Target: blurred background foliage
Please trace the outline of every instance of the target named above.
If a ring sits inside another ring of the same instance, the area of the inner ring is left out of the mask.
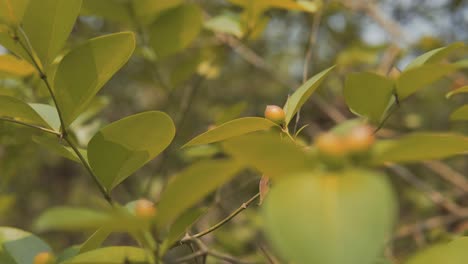
[[[328,129],[338,122],[354,117],[344,103],[342,89],[346,74],[358,71],[376,71],[382,74],[395,73],[418,55],[453,42],[468,40],[468,2],[463,0],[297,1],[236,0],[160,1],[143,0],[135,5],[129,0],[84,0],[82,11],[67,46],[72,47],[92,37],[125,30],[137,32],[139,46],[130,61],[106,86],[92,105],[73,125],[78,142],[84,147],[99,127],[128,115],[148,110],[163,110],[175,120],[177,131],[175,141],[162,155],[127,180],[114,191],[114,198],[123,203],[145,196],[157,202],[160,191],[173,174],[195,160],[219,154],[216,146],[203,146],[180,150],[181,146],[194,136],[213,126],[240,116],[261,116],[267,104],[283,105],[288,95],[307,77],[336,64],[338,69],[301,112],[299,125],[310,124],[301,135],[309,143],[317,133]],[[0,224],[31,230],[34,218],[47,207],[64,204],[98,206],[102,201],[93,183],[81,167],[46,150],[34,137],[35,131],[0,121]],[[440,194],[452,201],[467,204],[468,187],[465,175],[468,170],[467,157],[457,157],[431,166],[413,165],[408,168],[420,182],[409,182],[396,176],[391,178],[399,193],[401,215],[391,253],[401,259],[430,242],[446,239],[452,233],[461,233],[468,229],[466,218],[453,216],[431,197]],[[466,101],[466,95],[446,100],[445,93],[468,84],[467,76],[460,72],[444,79],[405,101],[387,122],[379,136],[426,130],[468,132],[468,123],[452,122],[448,118],[451,112]],[[219,230],[206,237],[206,242],[212,247],[237,256],[249,256],[253,259],[263,259],[260,248],[267,248],[260,231],[260,221],[254,205]],[[209,207],[208,213],[192,228],[202,231],[228,214],[257,192],[260,175],[246,171],[202,202]],[[0,68],[0,95],[13,95],[27,101],[48,102],[47,92],[34,72],[26,67],[23,72],[13,72]],[[48,233],[41,236],[56,243],[58,249],[84,240],[81,236]],[[447,182],[441,175],[458,175],[461,184]],[[112,244],[127,241],[127,237],[113,235]],[[466,50],[462,50],[454,57],[466,55]]]

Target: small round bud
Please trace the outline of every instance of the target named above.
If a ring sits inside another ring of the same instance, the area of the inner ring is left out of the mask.
[[[154,203],[150,201],[145,199],[140,199],[142,200],[137,201],[135,205],[135,213],[138,217],[145,218],[151,218],[155,216],[156,214],[156,209]]]
[[[346,146],[348,151],[351,152],[363,152],[369,150],[372,145],[375,141],[375,137],[372,128],[368,126],[359,126],[352,129],[345,139]]]
[[[56,263],[56,261],[55,257],[52,253],[48,252],[42,252],[38,254],[37,254],[34,259],[34,264],[52,264]]]
[[[343,156],[346,152],[345,144],[344,143],[342,138],[335,134],[330,132],[326,133],[324,133],[316,137],[315,142],[315,144],[317,148],[320,152],[330,156]]]
[[[280,107],[275,105],[267,105],[267,106],[264,113],[265,117],[266,118],[278,124],[280,124],[284,122],[285,118],[285,114],[284,110]]]

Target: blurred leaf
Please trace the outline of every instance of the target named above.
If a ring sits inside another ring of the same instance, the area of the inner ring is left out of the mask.
[[[206,144],[222,141],[234,137],[261,130],[266,130],[272,127],[277,125],[271,121],[267,119],[258,117],[244,117],[246,118],[241,118],[230,121],[216,127],[194,138],[184,145],[183,147],[193,146],[197,145]]]
[[[412,257],[405,263],[408,264],[439,264],[443,263],[458,264],[464,264],[468,262],[468,251],[466,250],[468,247],[468,237],[460,237],[449,243],[445,244],[441,244],[433,246],[428,249],[421,252]]]
[[[5,258],[3,255],[7,254],[13,260],[15,261],[10,264],[30,264],[34,262],[34,257],[39,253],[44,252],[51,252],[51,248],[46,243],[36,236],[28,232],[23,231],[15,228],[5,227],[0,227],[0,260],[3,261],[2,257]],[[9,264],[11,263],[4,263]]]
[[[31,106],[15,98],[7,96],[0,96],[0,117],[11,119],[15,120],[34,125],[38,125],[47,128],[52,128]]]
[[[43,104],[29,104],[47,123],[53,130],[58,131],[60,130],[60,120],[56,108],[49,105]]]
[[[204,27],[215,32],[224,33],[232,35],[238,38],[242,37],[244,32],[242,27],[239,15],[231,12],[225,12],[222,14],[212,18],[205,22]]]
[[[262,175],[259,183],[259,187],[260,199],[259,204],[261,205],[265,199],[270,189],[270,179],[268,176]]]
[[[131,18],[130,11],[121,1],[111,0],[83,0],[82,13],[84,15],[93,15],[100,16],[108,20],[116,22],[122,22],[128,24],[130,24],[132,20]]]
[[[148,263],[146,253],[143,249],[139,248],[131,247],[120,246],[116,247],[110,247],[98,249],[84,253],[85,254],[80,254],[62,263],[64,264],[121,264],[125,263],[140,264]]]
[[[78,157],[73,151],[71,148],[61,144],[58,139],[57,137],[52,138],[45,135],[41,135],[43,136],[35,136],[33,137],[33,141],[58,155],[78,163],[82,163]],[[87,151],[83,149],[79,149],[79,150],[84,157],[86,157]]]
[[[462,93],[468,93],[468,86],[465,86],[457,88],[446,94],[446,98],[449,98],[453,96],[454,95]]]
[[[464,43],[462,42],[456,42],[447,46],[432,50],[421,55],[412,61],[405,69],[405,71],[427,64],[431,64],[438,63],[445,58],[451,53],[456,50],[464,47]]]
[[[393,191],[385,175],[371,171],[350,169],[339,172],[328,172],[312,171],[297,175],[289,174],[283,181],[275,182],[262,208],[266,234],[276,249],[286,260],[296,263],[309,263],[332,264],[340,263],[353,264],[372,263],[380,255],[391,232],[396,219],[397,207]]]
[[[199,218],[207,212],[207,208],[194,208],[183,213],[179,218],[178,216],[177,220],[171,226],[168,234],[161,246],[161,254],[163,254],[175,243],[184,236],[184,235]]]
[[[73,130],[80,129],[78,128],[82,126],[92,118],[95,116],[109,105],[110,101],[108,97],[102,96],[98,96],[93,99],[85,111],[78,116],[75,120],[70,126]]]
[[[400,100],[404,99],[409,96],[421,89],[440,79],[446,75],[453,72],[457,70],[457,68],[455,65],[447,64],[428,64],[424,65],[412,68],[412,69],[403,71],[397,81],[396,87],[398,96]]]
[[[3,18],[4,20],[12,25],[16,26],[20,24],[21,23],[28,4],[29,4],[30,0],[0,0],[0,18]]]
[[[59,106],[62,111],[65,125],[69,126],[75,118],[87,108],[94,97],[103,86],[129,59],[132,54],[135,47],[135,38],[133,33],[129,32],[122,32],[108,35],[92,39],[81,45],[75,48],[63,58],[58,67],[55,79],[54,91]]]
[[[163,112],[151,111],[130,116],[115,122],[101,129],[90,141],[88,147],[88,157],[91,167],[101,183],[110,191],[134,172],[151,160],[164,150],[171,142],[175,134],[175,127],[170,117]]]
[[[393,95],[394,82],[382,76],[372,73],[362,72],[364,73],[356,73],[348,75],[344,89],[344,96],[347,104],[353,112],[361,116],[367,117],[372,123],[380,123],[381,120],[388,107]]]
[[[300,109],[313,93],[320,85],[334,68],[336,66],[333,66],[319,73],[312,77],[298,88],[288,99],[284,107],[284,112],[285,110],[286,116],[285,122],[287,126],[294,116]]]
[[[255,134],[247,135],[231,139],[223,143],[223,147],[225,151],[239,161],[257,169],[263,174],[271,178],[281,178],[294,172],[300,172],[312,168],[315,164],[311,157],[302,150],[302,148],[296,145],[288,138],[281,138],[280,133],[260,134]]]
[[[35,71],[34,67],[29,64],[29,63],[25,61],[8,54],[4,54],[6,55],[0,55],[0,77],[25,77],[34,73]]]
[[[104,227],[100,228],[89,237],[79,248],[78,253],[80,254],[97,249],[98,249],[107,238],[112,232],[108,229]]]
[[[158,211],[157,224],[159,228],[163,228],[175,220],[185,211],[220,186],[228,181],[242,168],[239,163],[231,160],[206,160],[195,163],[181,172],[169,183],[164,191],[161,195],[160,201],[158,205]]]
[[[310,1],[278,0],[258,0],[254,1],[248,0],[228,0],[233,3],[241,6],[245,8],[248,8],[256,10],[256,12],[263,11],[272,8],[279,8],[289,10],[296,10],[310,12],[316,12],[320,7],[320,1]]]
[[[30,0],[23,19],[22,24],[28,38],[29,43],[32,47],[45,69],[50,65],[62,48],[72,30],[80,11],[82,0]]]
[[[459,108],[452,113],[450,117],[451,120],[468,120],[468,105],[463,105],[463,106]]]
[[[186,4],[167,11],[160,15],[149,27],[150,42],[156,54],[158,59],[174,54],[187,48],[195,39],[201,31],[203,19],[201,10],[196,4]]]
[[[180,5],[185,1],[181,0],[165,0],[163,1],[145,0],[132,1],[134,10],[140,21],[146,24],[153,22],[156,17],[163,11],[176,7]]]
[[[61,263],[64,262],[64,261],[76,256],[79,252],[79,246],[71,246],[62,251],[57,257],[57,263]]]
[[[423,133],[414,133],[402,137],[398,139],[386,140],[379,141],[377,144],[373,159],[373,163],[378,164],[382,164],[386,162],[404,163],[446,158],[451,156],[463,154],[468,152],[468,138],[460,135],[455,134]]]
[[[220,125],[224,123],[239,117],[245,110],[247,107],[247,102],[243,101],[230,106],[228,106],[218,114],[217,115],[215,119],[215,123],[216,125]]]

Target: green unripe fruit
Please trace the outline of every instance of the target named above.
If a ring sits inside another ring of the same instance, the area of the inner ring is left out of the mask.
[[[265,117],[266,118],[278,124],[280,124],[284,123],[285,119],[285,114],[284,110],[280,107],[275,105],[267,105],[267,106],[264,113]]]
[[[345,264],[373,264],[378,256],[382,251],[396,219],[396,205],[394,193],[385,175],[372,171],[355,169],[338,172],[313,172],[296,175],[289,175],[272,187],[263,207],[263,214],[266,234],[274,247],[286,260],[296,263]]]
[[[56,259],[54,255],[52,253],[48,252],[41,252],[35,256],[33,264],[54,264],[56,263]]]

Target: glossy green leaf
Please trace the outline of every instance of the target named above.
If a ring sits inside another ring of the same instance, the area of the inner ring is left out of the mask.
[[[312,77],[297,89],[288,99],[284,107],[284,109],[286,116],[285,121],[287,126],[294,116],[325,79],[328,75],[334,68],[336,66],[333,66],[319,73]]]
[[[60,130],[60,120],[56,108],[52,106],[44,104],[38,104],[32,103],[30,104],[29,104],[47,123],[53,130],[58,131]]]
[[[23,19],[23,17],[30,0],[0,0],[0,18],[2,18],[7,22],[12,25],[15,26],[19,25]]]
[[[433,246],[417,254],[409,259],[405,264],[440,264],[444,263],[457,264],[463,264],[468,263],[468,237],[460,237],[449,243],[445,244],[441,244]]]
[[[41,126],[47,128],[52,128],[31,106],[15,98],[7,96],[0,96],[0,117],[14,120],[30,124],[35,125]]]
[[[201,31],[203,19],[201,10],[196,4],[186,4],[167,11],[160,15],[149,27],[150,42],[158,58],[162,58],[186,49],[195,39]]]
[[[24,50],[18,43],[13,40],[13,33],[7,26],[0,24],[0,45],[1,45],[11,52],[24,60],[29,61],[32,66],[32,61],[25,51]],[[7,0],[0,0],[1,1],[9,1]]]
[[[88,157],[90,165],[101,183],[110,191],[116,186],[137,170],[155,157],[165,149],[171,142],[175,134],[175,127],[170,117],[163,112],[151,111],[130,116],[115,122],[101,129],[90,141],[88,147]]]
[[[87,252],[83,254],[80,254],[62,263],[64,264],[116,264],[131,263],[140,264],[147,263],[147,259],[146,252],[141,248],[118,246],[120,247],[111,247],[103,248]]]
[[[132,23],[132,20],[129,8],[123,3],[121,1],[111,0],[83,0],[82,9],[82,15],[92,15],[99,16],[111,21],[118,22],[122,22],[128,24]]]
[[[455,65],[447,64],[428,64],[417,67],[411,69],[406,71],[403,71],[397,81],[396,88],[399,99],[404,99],[409,96],[416,92],[440,79],[446,75],[453,72],[457,70],[457,68]]]
[[[135,38],[133,33],[127,32],[122,32],[92,39],[81,45],[75,48],[63,58],[58,67],[55,78],[55,83],[53,89],[58,102],[58,106],[62,111],[65,124],[69,126],[76,117],[85,110],[97,93],[110,78],[128,61],[134,50],[135,46]]]
[[[24,60],[19,59],[11,55],[7,54],[3,55],[0,55],[0,77],[4,76],[7,77],[25,77],[34,73],[35,71],[34,67]]]
[[[175,220],[185,211],[220,186],[232,178],[241,168],[240,164],[232,160],[205,160],[192,165],[181,172],[169,183],[164,191],[161,195],[160,201],[158,205],[158,212],[157,223],[160,228],[164,228]]]
[[[263,174],[272,178],[281,178],[293,172],[299,172],[310,169],[316,164],[310,155],[304,152],[301,147],[294,144],[290,139],[285,136],[282,139],[280,134],[272,133],[270,134],[255,134],[247,135],[229,140],[223,143],[223,147],[226,152],[241,162],[259,170]]]
[[[427,64],[436,63],[440,62],[442,60],[448,56],[448,55],[456,50],[464,47],[464,43],[462,42],[457,42],[449,45],[445,47],[438,48],[425,53],[421,55],[412,61],[405,69],[405,71]]]
[[[180,5],[185,1],[181,0],[165,0],[163,1],[145,0],[132,1],[135,14],[142,23],[147,24],[153,22],[156,17],[163,11],[176,7]]]
[[[460,154],[468,153],[468,137],[455,134],[423,133],[414,133],[402,137],[398,139],[384,140],[377,143],[376,150],[373,157],[375,164],[382,164],[386,162],[404,163],[405,162],[414,162],[426,160],[441,159]]]
[[[468,105],[463,105],[463,106],[457,109],[450,115],[450,119],[453,120],[468,120]]]
[[[454,95],[462,93],[468,93],[468,86],[462,86],[464,87],[460,87],[451,91],[452,92],[447,93],[446,96],[448,98],[452,97]]]
[[[205,208],[194,208],[189,210],[184,213],[172,224],[170,228],[167,236],[161,246],[161,251],[163,255],[170,247],[184,236],[188,232],[190,228],[202,215],[206,213],[207,209]]]
[[[226,33],[234,36],[240,39],[243,35],[243,29],[239,15],[234,13],[227,12],[212,18],[205,22],[204,27],[215,32]]]
[[[29,43],[42,63],[43,66],[46,70],[63,47],[68,37],[72,30],[81,8],[81,0],[30,0],[23,19],[22,24],[25,32],[28,38]]]
[[[394,83],[393,81],[377,74],[364,72],[362,73],[356,73],[348,75],[344,89],[344,97],[349,108],[355,113],[361,116],[366,117],[373,123],[380,123],[381,120],[388,107],[393,95]]]
[[[46,243],[36,236],[28,232],[14,228],[8,227],[0,227],[0,260],[3,261],[2,258],[7,259],[10,261],[14,260],[11,264],[29,264],[33,263],[34,258],[38,253],[45,252],[51,252],[51,248]],[[9,255],[7,258],[5,255]],[[4,264],[10,264],[9,262]],[[0,262],[3,264],[5,262]]]
[[[98,249],[111,233],[112,233],[110,229],[103,227],[101,228],[100,228],[89,237],[79,248],[79,254],[80,254],[97,249]]]
[[[183,146],[184,147],[199,145],[222,141],[230,138],[238,136],[257,131],[266,130],[278,125],[267,119],[258,117],[246,117],[233,120],[220,125],[194,138]]]
[[[71,148],[60,143],[57,137],[49,137],[45,135],[41,135],[43,136],[35,136],[33,137],[33,141],[47,149],[52,152],[58,155],[78,163],[82,163],[78,157],[73,151]],[[87,151],[83,149],[79,149],[81,154],[85,157],[86,157],[86,155]]]
[[[376,172],[361,170],[348,170],[341,172],[333,172],[327,173],[311,171],[307,173],[296,175],[289,174],[287,179],[274,183],[262,207],[266,234],[276,249],[285,259],[295,263],[309,263],[332,264],[342,263],[351,264],[373,264],[384,248],[386,241],[391,233],[397,214],[395,196],[386,176]]]

